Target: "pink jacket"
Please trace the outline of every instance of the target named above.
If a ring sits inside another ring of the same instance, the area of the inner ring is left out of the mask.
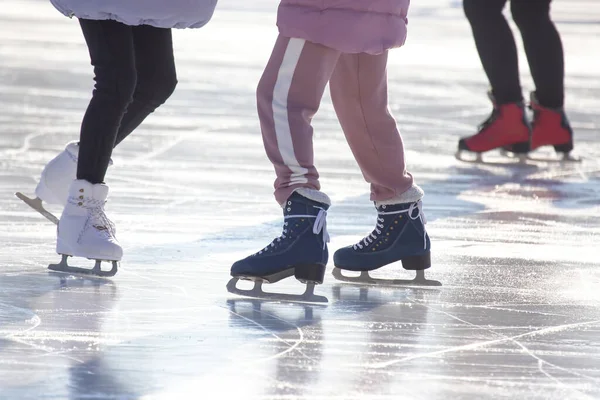
[[[363,53],[378,54],[391,48],[402,46],[405,41],[407,33],[407,16],[410,0],[281,0],[278,12],[277,24],[280,32],[283,36],[298,38],[317,43],[348,53]]]

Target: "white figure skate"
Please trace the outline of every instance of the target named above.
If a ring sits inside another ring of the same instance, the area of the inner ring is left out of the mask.
[[[58,223],[57,251],[62,257],[61,263],[49,265],[49,269],[61,272],[87,274],[102,276],[114,276],[118,269],[118,263],[122,257],[122,249],[115,236],[115,226],[105,214],[104,207],[107,198],[109,187],[104,184],[92,184],[84,180],[75,180],[71,183],[68,193],[68,201]],[[95,266],[91,269],[72,267],[67,264],[68,256],[83,257],[96,260]],[[108,261],[112,263],[112,269],[108,271],[101,271],[101,261]]]

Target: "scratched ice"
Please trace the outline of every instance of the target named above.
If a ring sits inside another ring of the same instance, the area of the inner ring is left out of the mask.
[[[59,259],[54,252],[55,228],[12,196],[16,190],[31,193],[43,164],[77,135],[79,122],[91,90],[91,67],[76,23],[63,18],[44,0],[3,0],[0,9],[0,374],[0,399],[413,399],[600,399],[600,212],[600,57],[600,5],[594,0],[557,0],[553,9],[567,52],[568,111],[576,132],[576,149],[585,163],[566,166],[547,164],[502,167],[462,164],[453,158],[457,138],[468,133],[489,114],[484,78],[458,1],[424,0],[413,2],[408,45],[392,54],[390,68],[391,107],[404,134],[410,168],[426,192],[425,207],[434,248],[434,267],[428,275],[445,286],[427,290],[362,287],[338,283],[329,275],[317,292],[330,298],[326,307],[242,299],[225,291],[230,263],[268,243],[280,231],[280,211],[272,199],[272,168],[264,156],[255,109],[254,90],[275,38],[275,0],[223,0],[212,24],[201,31],[175,33],[180,83],[176,95],[115,152],[108,179],[113,193],[109,206],[126,253],[121,272],[112,280],[83,279],[50,274],[45,266]],[[340,131],[328,96],[315,120],[317,159],[325,189],[334,200],[328,223],[332,237],[331,250],[356,241],[371,230],[376,219],[365,186]],[[266,289],[299,293],[301,286],[292,279]],[[399,267],[389,267],[377,276],[409,278]],[[533,87],[522,57],[523,81],[528,91]]]

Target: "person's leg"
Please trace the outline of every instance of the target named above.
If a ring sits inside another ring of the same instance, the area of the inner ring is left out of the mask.
[[[334,256],[335,266],[342,269],[365,271],[376,269],[400,260],[405,269],[421,271],[430,267],[430,240],[426,232],[420,202],[424,192],[413,183],[413,178],[406,170],[403,143],[393,117],[388,109],[387,64],[388,52],[379,55],[357,54],[342,54],[330,81],[330,88],[334,106],[348,142],[365,178],[371,185],[371,200],[375,201],[378,214],[375,230],[357,244],[338,250]]]
[[[345,54],[341,56],[330,81],[330,90],[335,110],[350,147],[366,181],[371,184],[371,201],[382,201],[398,198],[413,186],[413,178],[406,170],[403,143],[394,119],[388,108],[387,77],[386,65],[388,52],[379,55],[357,54]]]
[[[115,236],[115,226],[105,213],[104,208],[109,188],[103,182],[122,117],[131,101],[136,82],[135,65],[131,27],[114,21],[94,21],[82,19],[80,23],[89,51],[95,75],[95,89],[83,119],[80,136],[76,180],[71,181],[65,206],[58,224],[56,252],[63,256],[63,261],[54,267],[57,270],[72,272],[83,272],[79,269],[70,267],[66,263],[67,256],[76,256],[92,259],[113,261],[113,269],[108,275],[116,273],[116,262],[121,259],[123,251]],[[98,268],[87,272],[94,274],[101,274]]]
[[[490,98],[493,104],[493,111],[489,118],[480,125],[477,134],[459,139],[457,156],[461,158],[461,151],[479,153],[487,152],[494,149],[501,148],[517,153],[524,153],[529,152],[530,128],[526,115],[521,90],[519,77],[518,56],[515,41],[509,26],[502,13],[507,0],[464,0],[463,4],[466,17],[471,25],[476,46],[483,66],[491,86]]]
[[[115,143],[115,147],[138,127],[145,119],[168,99],[174,91],[177,84],[177,79],[172,40],[172,33],[170,29],[158,28],[145,25],[132,27],[133,41],[137,75],[137,84],[133,95],[133,99],[122,119]]]
[[[288,38],[280,35],[257,89],[257,103],[264,144],[268,156],[275,168],[277,177],[275,183],[275,199],[283,207],[284,223],[282,234],[262,250],[233,264],[231,270],[232,277],[275,282],[293,275],[299,280],[308,283],[322,283],[328,258],[326,222],[326,216],[330,203],[328,196],[321,192],[316,169],[313,162],[313,130],[310,122],[318,109],[327,83],[334,69],[340,54],[337,50],[296,38]]]
[[[115,226],[103,211],[108,194],[108,186],[103,183],[121,120],[131,100],[136,83],[135,65],[131,27],[114,21],[96,21],[81,19],[80,23],[94,69],[95,88],[81,125],[77,166],[77,179],[70,183],[65,207],[58,223],[56,253],[63,255],[63,262],[56,267],[60,270],[68,271],[72,270],[66,263],[66,256],[75,256],[101,260],[119,261],[123,254],[123,250],[115,238]]]
[[[550,17],[550,6],[551,0],[511,0],[511,7],[512,16],[521,33],[526,54],[530,69],[536,88],[536,98],[542,106],[550,108],[562,108],[564,104],[564,53],[560,36]]]
[[[131,27],[114,21],[96,21],[81,19],[80,23],[89,51],[94,71],[96,83],[92,98],[89,104],[82,122],[79,145],[79,152],[77,172],[77,179],[85,180],[93,184],[103,183],[122,118],[131,102],[136,84],[136,68],[134,54],[134,45]]]
[[[465,14],[471,26],[477,50],[484,69],[489,81],[496,103],[500,105],[522,101],[522,91],[519,78],[518,55],[514,37],[502,12],[507,0],[464,0],[463,5]]]
[[[550,17],[550,6],[551,0],[511,0],[511,9],[513,18],[520,30],[536,90],[531,96],[531,107],[534,112],[533,127],[531,142],[532,149],[552,144],[557,152],[568,154],[573,148],[573,131],[564,111],[564,52],[560,36]]]
[[[258,114],[260,121],[265,149],[276,171],[275,192],[276,199],[281,205],[297,188],[320,189],[317,170],[314,165],[313,154],[313,129],[310,122],[318,109],[327,83],[334,69],[340,53],[330,48],[299,39],[280,36],[258,86],[257,93]]]

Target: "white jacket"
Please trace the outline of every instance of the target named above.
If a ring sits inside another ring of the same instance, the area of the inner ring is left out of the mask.
[[[131,26],[142,25],[149,25],[161,28],[199,28],[209,22],[214,12],[217,0],[50,0],[53,5],[66,16],[95,20],[114,20]]]

